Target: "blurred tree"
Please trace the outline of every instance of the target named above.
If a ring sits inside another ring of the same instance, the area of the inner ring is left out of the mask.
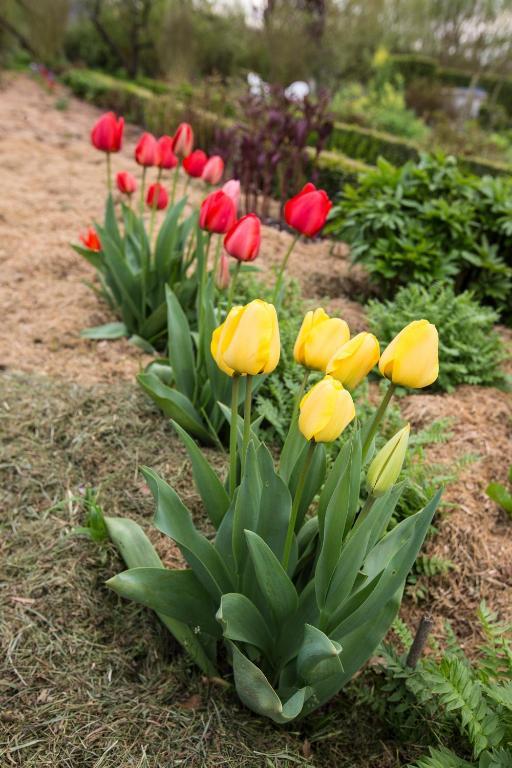
[[[50,65],[55,64],[61,53],[67,23],[69,8],[69,0],[0,0],[0,27],[5,33],[5,47],[11,49],[17,46],[28,52],[34,59]]]

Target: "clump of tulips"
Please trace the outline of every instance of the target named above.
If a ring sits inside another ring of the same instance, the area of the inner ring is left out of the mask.
[[[225,477],[219,475],[183,427],[173,423],[189,455],[197,489],[216,535],[208,538],[195,527],[191,514],[172,487],[149,467],[142,470],[156,501],[155,526],[177,544],[188,567],[178,570],[164,568],[140,526],[124,518],[106,518],[107,528],[129,568],[107,582],[118,594],[152,608],[207,675],[216,677],[229,661],[237,694],[246,706],[280,724],[305,716],[335,695],[372,654],[396,617],[407,576],[416,558],[439,501],[439,492],[426,506],[388,531],[388,525],[403,488],[398,479],[407,449],[409,426],[400,431],[375,455],[375,436],[395,387],[425,387],[438,376],[438,341],[436,328],[424,319],[409,324],[380,355],[379,343],[371,334],[363,333],[350,339],[346,323],[317,310],[305,316],[294,349],[294,358],[306,371],[285,443],[277,463],[258,435],[251,408],[255,382],[276,370],[281,351],[278,316],[274,305],[257,299],[244,306],[233,306],[209,338],[210,356],[231,392],[231,406],[221,405],[230,426],[229,464]],[[368,421],[359,423],[351,393],[376,364],[390,383],[382,402]],[[335,444],[342,433],[345,437],[331,465],[326,464],[326,444]],[[323,379],[307,390],[309,370],[323,372]],[[234,233],[227,240],[236,251],[238,237]]]

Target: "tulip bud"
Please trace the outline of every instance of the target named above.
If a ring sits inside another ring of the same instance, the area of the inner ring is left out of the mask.
[[[183,168],[188,175],[193,178],[197,178],[201,177],[208,160],[206,153],[199,148],[183,159]]]
[[[113,153],[121,150],[124,126],[124,120],[121,116],[118,120],[114,112],[108,112],[100,117],[94,126],[91,132],[91,141],[94,147],[102,152]]]
[[[300,233],[308,237],[313,237],[323,228],[332,205],[332,203],[324,190],[319,190],[311,183],[307,183],[299,194],[287,201],[284,208],[285,219],[288,225]]]
[[[381,355],[379,363],[379,369],[382,375],[391,380],[394,384],[414,388],[422,388],[430,385],[437,379],[439,371],[438,350],[438,334],[436,326],[423,319],[410,323],[394,338]]]
[[[216,155],[209,158],[202,172],[202,179],[207,183],[213,185],[218,184],[222,177],[224,170],[224,161],[220,156]]]
[[[135,158],[137,163],[142,166],[147,167],[153,166],[157,164],[158,154],[158,147],[156,138],[150,133],[146,132],[143,133],[138,142],[135,149]]]
[[[128,172],[119,172],[116,177],[116,181],[118,189],[122,194],[130,195],[134,193],[136,189],[137,185],[136,180],[134,176]]]
[[[231,198],[226,195],[221,189],[207,196],[201,205],[199,219],[199,225],[203,230],[207,230],[211,233],[224,234],[234,225],[236,218],[236,213],[235,206]]]
[[[257,298],[245,306],[236,306],[231,309],[226,319],[213,333],[211,343],[211,353],[219,368],[232,377],[234,374],[249,375],[272,372],[278,364],[280,355],[280,341],[277,315],[275,306]]]
[[[164,186],[159,183],[155,183],[150,185],[147,192],[146,201],[148,207],[157,209],[158,210],[166,209],[168,202],[168,194]]]
[[[235,205],[235,206],[237,212],[240,204],[241,192],[240,180],[231,179],[224,184],[221,190],[232,199]]]
[[[173,141],[172,137],[164,135],[157,141],[156,164],[159,168],[168,170],[174,168],[178,165],[178,159],[173,151]]]
[[[192,127],[187,123],[180,123],[173,138],[173,151],[178,157],[182,159],[191,154],[193,147],[194,137]]]
[[[83,245],[87,248],[92,251],[99,252],[101,251],[101,243],[98,235],[93,228],[89,228],[85,234],[80,234],[79,238]]]
[[[260,219],[254,214],[248,214],[236,222],[227,233],[224,239],[224,246],[227,252],[239,261],[244,262],[254,261],[258,257],[261,241],[261,226]]]
[[[364,377],[369,373],[379,360],[380,349],[379,342],[373,334],[363,332],[358,334],[352,339],[348,341],[336,351],[327,364],[326,372],[334,377],[350,390],[355,389]]]
[[[220,257],[219,268],[217,277],[216,281],[217,287],[221,290],[225,290],[228,288],[230,281],[230,277],[229,264],[228,259],[226,253],[223,252]]]
[[[345,428],[355,417],[355,407],[350,393],[344,389],[341,383],[329,376],[325,376],[322,380],[313,386],[310,391],[305,394],[300,403],[299,428],[304,437],[308,440],[314,440],[318,442],[331,442],[337,439]]]
[[[325,371],[328,363],[335,351],[349,340],[350,334],[348,324],[340,318],[330,318],[322,308],[306,313],[297,337],[294,348],[294,359],[300,364],[311,369]]]
[[[392,437],[376,455],[370,465],[367,475],[367,484],[369,492],[375,496],[379,496],[385,493],[394,485],[400,474],[404,461],[407,449],[410,430],[410,425],[408,424]]]

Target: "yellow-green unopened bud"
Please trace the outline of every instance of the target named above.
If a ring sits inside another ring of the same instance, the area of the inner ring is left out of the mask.
[[[394,435],[383,447],[377,454],[371,463],[367,475],[367,483],[369,491],[372,495],[377,496],[383,495],[394,485],[400,474],[406,454],[410,430],[410,426],[408,423],[404,428]]]

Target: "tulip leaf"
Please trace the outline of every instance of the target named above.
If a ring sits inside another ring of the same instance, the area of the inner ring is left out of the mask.
[[[314,686],[317,681],[329,676],[338,674],[344,670],[340,660],[341,645],[335,641],[331,641],[319,628],[306,624],[304,630],[304,639],[297,658],[297,668],[299,673],[306,682]]]
[[[224,637],[230,640],[248,643],[263,651],[267,657],[272,655],[273,641],[268,627],[258,608],[244,595],[237,593],[229,593],[222,596],[221,602],[216,617],[222,626]]]
[[[241,482],[236,495],[232,527],[232,548],[237,574],[240,580],[247,563],[247,545],[244,533],[245,529],[256,530],[261,494],[261,484],[255,450],[252,440],[248,446],[245,468]]]
[[[508,513],[512,515],[512,494],[508,492],[504,485],[497,482],[491,482],[486,489],[486,494],[497,504]]]
[[[147,467],[141,467],[142,472],[154,496],[157,506],[154,519],[155,526],[162,532],[171,537],[177,544],[186,560],[199,580],[215,600],[219,601],[222,593],[233,591],[233,585],[225,565],[219,553],[206,537],[195,528],[190,513],[181,501],[175,491],[152,470]]]
[[[203,425],[199,414],[188,398],[176,390],[168,386],[154,373],[143,373],[137,375],[137,380],[146,393],[151,397],[164,413],[168,417],[175,421],[185,430],[207,444],[212,444],[212,437]]]
[[[192,466],[193,477],[209,518],[217,530],[230,504],[230,499],[222,483],[199,448],[187,432],[177,423],[177,422],[171,421],[173,426],[184,444],[190,459]]]
[[[171,570],[160,567],[138,567],[123,572],[113,577],[106,582],[108,586],[121,596],[139,603],[157,612],[187,624],[196,630],[218,638],[221,634],[219,625],[215,619],[215,603],[191,570]]]
[[[262,671],[245,656],[233,643],[233,665],[236,690],[242,702],[250,709],[258,714],[268,717],[277,723],[286,723],[296,718],[301,712],[305,702],[311,694],[311,689],[307,687],[301,688],[283,704],[278,695]]]
[[[177,246],[180,233],[179,219],[185,206],[186,200],[183,199],[168,209],[164,221],[159,230],[155,247],[155,266],[158,273],[163,276],[168,275],[169,263],[178,250]]]
[[[265,444],[261,443],[258,449],[258,461],[262,486],[261,499],[257,523],[255,530],[269,546],[278,559],[282,558],[288,522],[291,514],[292,500],[288,487],[281,477],[276,473],[272,457]]]
[[[145,320],[142,324],[140,330],[140,335],[149,340],[153,340],[158,336],[162,335],[165,330],[166,324],[167,307],[165,301],[161,301],[154,310]]]
[[[246,530],[245,534],[252,562],[254,566],[257,581],[262,594],[272,612],[277,626],[279,626],[297,610],[298,604],[298,596],[295,587],[280,562],[270,548],[260,536],[252,531]]]
[[[322,443],[314,446],[313,455],[307,473],[298,511],[295,531],[300,529],[306,513],[314,497],[322,485],[325,479],[326,467],[326,456],[325,447]],[[306,444],[295,464],[289,483],[290,492],[293,498],[295,495],[299,479],[302,475],[309,451],[309,444]]]
[[[77,253],[83,257],[96,269],[102,273],[104,266],[102,253],[76,244],[71,244],[71,246]]]
[[[85,329],[81,331],[81,337],[93,340],[113,340],[128,336],[128,330],[125,324],[121,322],[112,322],[101,325]]]
[[[288,482],[300,456],[307,445],[307,441],[300,431],[298,425],[298,419],[295,419],[291,424],[280,455],[279,473],[285,482]]]
[[[327,475],[325,483],[319,498],[318,509],[318,515],[320,535],[323,539],[324,531],[324,521],[327,507],[335,493],[347,466],[352,449],[351,440],[348,440],[340,450],[336,459]]]
[[[177,389],[192,401],[196,385],[196,365],[188,321],[178,300],[167,285],[165,292],[167,304],[168,326],[168,349],[169,358],[174,374]]]

